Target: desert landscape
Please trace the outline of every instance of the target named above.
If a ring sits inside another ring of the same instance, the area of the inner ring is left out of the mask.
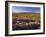
[[[34,29],[32,30],[36,29],[40,29],[40,13],[12,13],[12,23],[13,27],[12,25],[13,28],[11,29],[16,30],[27,30]]]

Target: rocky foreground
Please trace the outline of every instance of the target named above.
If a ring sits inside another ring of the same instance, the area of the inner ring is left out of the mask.
[[[14,20],[13,25],[13,30],[22,30],[33,29],[40,29],[40,21],[36,22],[38,21],[28,20]]]

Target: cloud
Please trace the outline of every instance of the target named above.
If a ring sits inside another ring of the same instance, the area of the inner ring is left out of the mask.
[[[35,13],[40,13],[40,11],[35,11]]]

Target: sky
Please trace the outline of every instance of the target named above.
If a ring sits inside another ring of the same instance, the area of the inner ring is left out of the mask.
[[[12,12],[15,13],[24,13],[22,12],[29,13],[40,13],[40,7],[29,7],[17,6],[12,6]]]

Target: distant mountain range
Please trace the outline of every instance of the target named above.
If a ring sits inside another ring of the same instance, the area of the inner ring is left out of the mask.
[[[30,13],[34,14],[38,13],[39,15],[39,12],[18,12],[20,13],[16,12],[11,12],[14,13],[23,14],[27,13],[30,14]]]

